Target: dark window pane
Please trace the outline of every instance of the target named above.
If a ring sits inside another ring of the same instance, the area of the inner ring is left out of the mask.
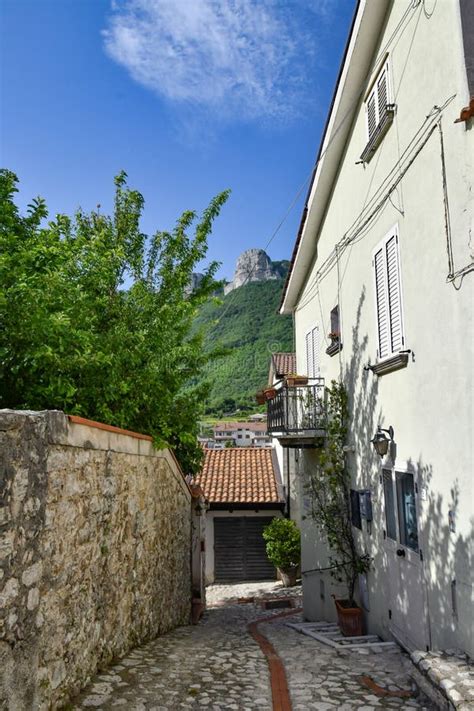
[[[362,529],[360,509],[360,503],[359,492],[355,490],[351,489],[350,491],[351,511],[351,517],[352,525],[360,529]]]
[[[339,307],[337,306],[332,309],[330,313],[331,327],[331,333],[338,334],[340,333],[339,314]]]
[[[400,543],[418,552],[418,537],[414,479],[412,473],[397,473],[397,487],[398,513],[400,533]]]
[[[394,495],[391,470],[383,470],[383,483],[385,507],[386,531],[387,537],[393,540],[396,540],[397,535],[396,526]]]

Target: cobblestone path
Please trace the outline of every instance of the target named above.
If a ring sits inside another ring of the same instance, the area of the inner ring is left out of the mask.
[[[272,695],[267,661],[260,648],[247,629],[248,623],[256,619],[278,616],[282,610],[266,611],[254,604],[234,604],[230,600],[224,605],[208,610],[199,625],[179,628],[139,648],[98,676],[70,706],[74,711],[123,709],[127,711],[170,711],[185,709],[272,711]],[[390,690],[411,689],[404,667],[404,654],[394,653],[340,655],[335,651],[287,627],[284,622],[294,618],[279,618],[260,624],[259,629],[275,647],[285,667],[294,711],[313,709],[328,711],[332,709],[366,711],[388,708],[410,711],[414,709],[431,709],[412,698],[383,697],[376,694],[361,681],[363,675]],[[216,600],[215,593],[211,593],[211,602]],[[243,595],[239,589],[235,597]]]

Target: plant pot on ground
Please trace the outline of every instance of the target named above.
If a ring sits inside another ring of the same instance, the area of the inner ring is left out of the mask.
[[[192,624],[197,624],[204,611],[204,604],[202,598],[197,596],[193,596],[191,603],[191,614]]]
[[[353,601],[338,599],[333,595],[337,613],[339,626],[343,635],[346,636],[358,636],[363,635],[363,621],[362,610]]]
[[[298,568],[300,563],[301,547],[300,532],[294,521],[284,518],[274,518],[270,524],[266,526],[263,532],[263,536],[266,542],[266,550],[268,558],[278,570],[284,587],[294,586],[296,584]]]
[[[285,569],[279,567],[277,568],[283,585],[283,587],[293,587],[297,584],[298,566],[292,566],[294,567],[289,567]]]

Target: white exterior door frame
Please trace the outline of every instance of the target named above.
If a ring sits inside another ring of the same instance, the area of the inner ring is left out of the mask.
[[[428,598],[425,580],[423,552],[420,546],[420,485],[415,467],[409,462],[404,461],[394,463],[388,457],[381,465],[380,471],[384,514],[384,535],[383,546],[387,563],[387,573],[389,608],[389,630],[400,643],[409,650],[424,649],[429,645],[429,625]],[[416,549],[405,542],[406,532],[402,528],[403,507],[407,507],[406,495],[403,500],[402,483],[404,475],[411,475],[413,479],[413,501],[417,530],[417,545]],[[393,512],[387,510],[387,490],[391,490]],[[390,472],[390,487],[388,478]]]

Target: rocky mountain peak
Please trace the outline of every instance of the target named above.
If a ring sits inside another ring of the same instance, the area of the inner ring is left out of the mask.
[[[274,280],[281,277],[281,270],[275,266],[266,252],[262,249],[253,248],[245,251],[238,258],[234,274],[233,280],[223,288],[225,294],[249,282]]]

